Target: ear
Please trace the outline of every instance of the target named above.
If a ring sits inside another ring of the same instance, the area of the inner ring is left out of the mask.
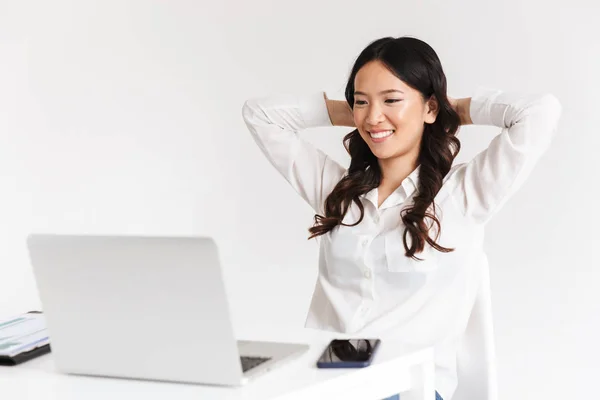
[[[424,113],[424,122],[428,124],[433,124],[436,120],[437,116],[439,112],[439,103],[433,94],[425,103]]]

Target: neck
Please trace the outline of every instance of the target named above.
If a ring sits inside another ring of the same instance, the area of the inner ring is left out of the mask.
[[[395,188],[401,185],[401,184],[419,165],[417,158],[414,156],[408,155],[387,159],[379,160],[379,164],[382,174],[381,185],[390,188]]]

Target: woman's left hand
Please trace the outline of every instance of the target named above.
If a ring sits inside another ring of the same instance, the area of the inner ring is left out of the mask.
[[[456,111],[460,118],[460,125],[468,125],[473,123],[470,116],[470,110],[471,98],[463,98],[457,99],[447,96],[449,102],[453,109]]]

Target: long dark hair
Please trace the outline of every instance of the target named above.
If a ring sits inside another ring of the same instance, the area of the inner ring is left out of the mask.
[[[420,166],[417,192],[412,205],[401,210],[401,218],[406,228],[403,237],[406,256],[416,259],[415,253],[422,253],[426,242],[438,251],[449,252],[455,250],[440,246],[436,243],[440,230],[440,223],[435,214],[434,198],[441,188],[444,178],[451,168],[453,160],[460,150],[460,142],[455,135],[460,125],[460,117],[452,107],[447,97],[447,82],[441,63],[436,53],[427,43],[413,37],[385,37],[371,42],[359,55],[351,71],[345,90],[345,98],[350,107],[354,107],[354,80],[359,70],[366,64],[372,61],[380,61],[397,77],[409,86],[419,91],[425,100],[435,97],[439,109],[435,123],[425,124],[418,159]],[[311,234],[310,239],[327,233],[338,225],[355,226],[361,222],[364,216],[364,207],[358,197],[379,186],[381,181],[381,171],[376,157],[356,129],[345,136],[343,143],[352,160],[346,174],[338,183],[325,201],[325,216],[315,214],[314,225],[308,230]],[[357,204],[361,213],[359,220],[351,225],[341,222],[353,201]],[[437,226],[437,234],[435,240],[429,237],[429,228],[425,221],[425,217],[430,218]],[[411,245],[407,244],[407,235],[411,235]],[[427,210],[431,204],[433,213]]]

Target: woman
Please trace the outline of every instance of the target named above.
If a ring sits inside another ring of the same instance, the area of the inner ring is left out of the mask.
[[[316,213],[309,238],[320,238],[319,273],[306,323],[307,327],[360,335],[388,333],[408,344],[435,346],[437,398],[451,399],[457,386],[456,349],[467,323],[478,288],[480,274],[487,262],[483,247],[484,225],[522,184],[534,165],[550,144],[561,112],[561,105],[553,95],[535,96],[480,89],[471,98],[453,99],[447,96],[446,78],[437,54],[427,43],[411,37],[392,38],[386,37],[372,42],[361,52],[352,69],[345,91],[346,101],[329,100],[324,92],[250,99],[243,106],[243,116],[251,134],[266,157]],[[344,144],[351,158],[350,166],[345,168],[296,134],[305,128],[331,125],[357,128],[344,137]],[[503,128],[486,149],[467,163],[451,166],[461,147],[456,135],[460,125],[493,125]]]

